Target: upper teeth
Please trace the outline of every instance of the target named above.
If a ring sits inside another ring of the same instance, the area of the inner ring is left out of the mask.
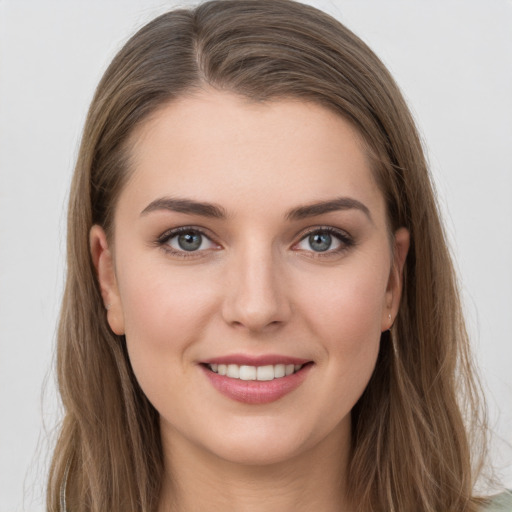
[[[283,364],[260,366],[254,366],[230,364],[209,364],[208,367],[214,372],[227,377],[250,381],[248,380],[268,381],[290,375],[302,368],[302,365],[286,364],[288,365]]]

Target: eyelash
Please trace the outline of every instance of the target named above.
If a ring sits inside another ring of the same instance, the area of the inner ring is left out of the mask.
[[[204,256],[205,250],[201,251],[184,251],[186,250],[179,251],[174,249],[168,245],[168,242],[177,236],[183,233],[191,233],[198,234],[214,243],[216,243],[206,232],[199,228],[191,226],[181,226],[183,227],[174,228],[165,232],[157,238],[156,245],[160,246],[166,253],[186,259],[187,258],[195,258]]]
[[[336,256],[346,251],[356,244],[353,239],[347,232],[328,226],[320,226],[309,229],[300,235],[299,241],[293,245],[295,247],[313,234],[330,234],[340,242],[340,247],[334,250],[329,249],[324,252],[320,251],[306,250],[300,252],[310,253],[308,257],[319,258],[326,258]],[[217,243],[202,229],[192,226],[181,226],[183,227],[174,228],[165,232],[157,238],[156,245],[162,248],[167,253],[182,258],[196,258],[204,256],[207,250],[196,251],[176,250],[169,246],[168,242],[177,236],[183,233],[191,233],[198,234],[215,244]]]
[[[305,233],[301,234],[300,239],[294,246],[299,244],[313,234],[330,234],[340,242],[340,247],[336,249],[329,249],[323,252],[310,250],[304,252],[308,253],[308,257],[319,258],[323,258],[336,257],[349,249],[355,245],[354,239],[345,231],[328,226],[320,226],[308,229]]]

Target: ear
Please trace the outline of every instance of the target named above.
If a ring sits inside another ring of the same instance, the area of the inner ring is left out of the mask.
[[[112,253],[109,247],[106,235],[102,227],[95,225],[91,228],[89,236],[90,248],[93,263],[95,267],[103,301],[107,312],[107,319],[110,327],[115,334],[120,335],[124,335],[124,317],[117,282]]]
[[[386,291],[386,304],[383,310],[382,325],[382,332],[390,329],[393,324],[398,312],[403,286],[403,271],[410,244],[410,233],[406,228],[402,227],[397,230],[394,235],[393,258],[389,279]]]

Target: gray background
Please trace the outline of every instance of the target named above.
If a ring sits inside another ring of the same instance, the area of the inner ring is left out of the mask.
[[[171,1],[113,0],[0,0],[0,512],[42,511],[45,477],[59,411],[52,370],[56,321],[63,282],[66,198],[83,122],[95,85],[114,53],[135,29],[175,4]],[[470,331],[489,402],[495,435],[493,459],[508,486],[512,486],[511,458],[512,426],[512,21],[511,0],[421,1],[337,0],[309,2],[333,14],[365,40],[387,64],[405,93],[425,140],[460,277]]]

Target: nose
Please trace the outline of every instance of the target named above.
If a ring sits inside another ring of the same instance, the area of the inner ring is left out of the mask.
[[[278,261],[278,257],[272,253],[272,249],[267,247],[267,249],[255,248],[253,243],[230,261],[226,283],[222,313],[225,321],[232,326],[246,329],[254,333],[266,331],[284,324],[290,319],[292,309],[287,291],[286,280]]]

